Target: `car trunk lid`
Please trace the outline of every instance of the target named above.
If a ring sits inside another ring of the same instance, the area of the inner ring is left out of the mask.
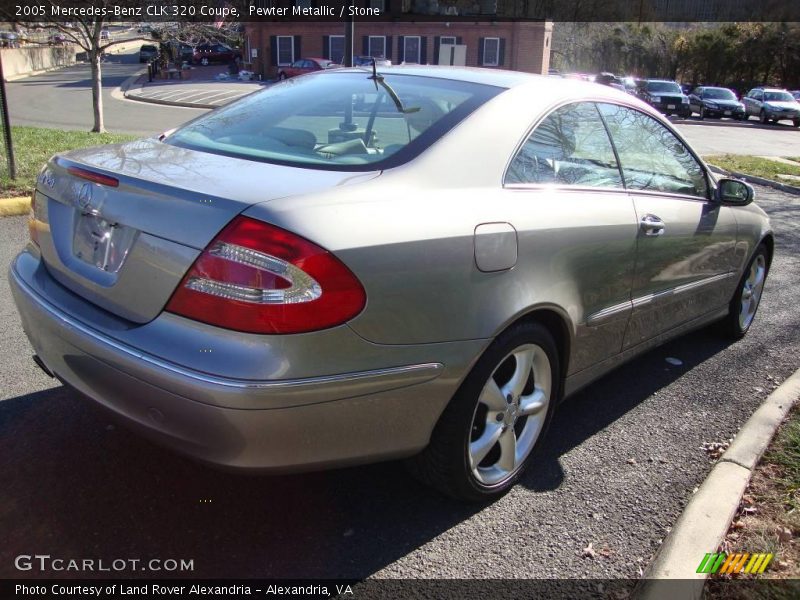
[[[55,157],[38,177],[36,209],[38,240],[47,269],[64,286],[110,312],[139,324],[154,319],[163,309],[178,283],[201,251],[230,220],[251,205],[283,197],[309,193],[374,177],[377,173],[350,173],[296,168],[220,156],[167,145],[153,139],[83,150]]]

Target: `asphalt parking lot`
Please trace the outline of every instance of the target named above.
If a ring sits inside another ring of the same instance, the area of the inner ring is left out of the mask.
[[[800,351],[800,197],[758,187],[758,202],[771,215],[777,238],[776,256],[753,329],[744,340],[730,345],[708,329],[686,335],[626,365],[573,397],[558,411],[540,460],[511,493],[489,506],[467,506],[444,499],[412,480],[397,462],[323,473],[276,477],[245,477],[216,472],[156,447],[111,421],[106,414],[40,372],[30,359],[30,349],[20,327],[5,278],[0,279],[0,337],[3,349],[0,370],[0,507],[0,578],[21,576],[14,568],[14,556],[37,553],[68,558],[193,559],[193,577],[500,578],[637,578],[712,463],[700,445],[729,439],[774,388],[797,368]],[[24,216],[0,219],[0,264],[4,272],[27,236]],[[148,576],[154,573],[124,572],[115,575]],[[677,367],[665,361],[668,357],[683,361]],[[60,575],[26,572],[35,577]],[[596,555],[585,556],[590,543]]]

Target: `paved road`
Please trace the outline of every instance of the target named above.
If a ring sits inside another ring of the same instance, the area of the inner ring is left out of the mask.
[[[93,122],[92,113],[90,70],[87,64],[78,64],[70,67],[8,83],[7,88],[9,108],[12,124],[72,129],[91,130]],[[205,109],[187,108],[154,105],[122,99],[112,92],[130,77],[142,72],[145,67],[138,62],[138,53],[112,55],[102,67],[104,112],[106,128],[110,131],[146,135],[153,135],[174,127],[205,112]]]
[[[626,365],[568,401],[557,414],[539,462],[506,497],[485,508],[453,504],[414,482],[396,462],[326,473],[278,477],[243,477],[221,473],[195,464],[147,442],[110,421],[105,413],[40,373],[29,359],[30,350],[16,319],[5,278],[0,279],[0,339],[3,361],[0,371],[0,523],[0,577],[14,577],[12,558],[22,553],[84,558],[194,558],[196,576],[460,578],[595,577],[637,577],[688,500],[711,466],[701,444],[729,439],[773,388],[797,368],[800,351],[800,198],[758,187],[760,202],[773,218],[778,240],[777,254],[754,328],[744,340],[728,345],[707,329],[685,336]],[[0,219],[0,271],[5,272],[12,255],[25,241],[25,220],[21,217]],[[598,553],[593,559],[581,555],[590,542]],[[678,357],[684,364],[673,367],[665,358]]]
[[[778,156],[789,157],[798,156],[800,152],[800,128],[795,128],[786,122],[781,122],[777,124],[763,125],[755,121],[743,122],[728,120],[708,120],[690,119],[677,122],[677,127],[694,149],[702,155],[727,154],[745,154],[761,156]]]

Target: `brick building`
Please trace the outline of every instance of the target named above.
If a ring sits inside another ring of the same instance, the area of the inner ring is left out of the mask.
[[[353,40],[353,54],[387,58],[394,63],[439,64],[439,49],[444,44],[455,44],[466,50],[464,65],[499,68],[544,74],[548,72],[553,23],[548,21],[495,21],[484,15],[476,15],[468,20],[455,16],[452,21],[436,20],[356,21]],[[301,21],[252,22],[245,25],[245,67],[268,78],[275,76],[280,67],[290,65],[301,58],[318,57],[341,62],[344,54],[344,21]]]

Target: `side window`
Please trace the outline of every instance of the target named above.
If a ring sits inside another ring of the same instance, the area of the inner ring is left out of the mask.
[[[605,120],[618,153],[627,189],[648,190],[708,198],[708,184],[704,170],[700,164],[676,136],[652,117],[635,110],[611,104],[599,104],[599,109]]]
[[[536,128],[514,158],[507,172],[505,184],[554,184],[599,187],[623,187],[621,176],[609,138],[596,107],[591,103],[576,103],[559,108],[546,117]]]

